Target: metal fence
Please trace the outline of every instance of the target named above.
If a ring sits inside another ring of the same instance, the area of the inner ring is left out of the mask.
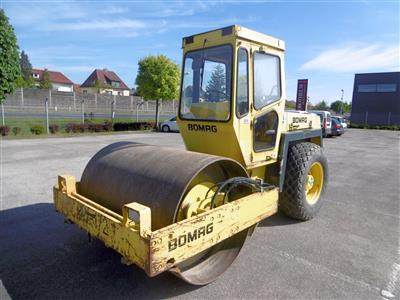
[[[44,107],[46,99],[48,98],[49,110],[60,111],[66,112],[71,111],[77,112],[81,110],[83,104],[86,111],[99,112],[108,112],[112,105],[116,112],[131,112],[137,109],[144,112],[154,112],[156,108],[156,101],[153,100],[145,101],[140,97],[134,96],[122,96],[103,94],[94,94],[75,92],[58,92],[49,90],[35,89],[21,89],[16,90],[14,94],[8,95],[4,104],[4,108],[8,110],[21,111],[40,110]],[[177,101],[172,100],[160,102],[160,112],[169,113],[176,113],[177,107]]]

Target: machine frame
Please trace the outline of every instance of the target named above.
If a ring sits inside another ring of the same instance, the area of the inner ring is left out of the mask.
[[[151,209],[137,202],[125,204],[120,215],[79,194],[79,184],[73,176],[65,175],[58,177],[58,184],[53,188],[55,209],[65,216],[67,221],[78,225],[90,235],[99,239],[108,247],[112,248],[122,255],[121,261],[127,265],[134,264],[143,269],[148,276],[152,277],[172,268],[178,263],[186,260],[247,228],[253,226],[262,220],[277,212],[278,206],[278,189],[274,187],[247,196],[155,231],[151,231]]]

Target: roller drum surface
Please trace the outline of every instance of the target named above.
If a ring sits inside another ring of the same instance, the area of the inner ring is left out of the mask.
[[[246,171],[235,161],[221,157],[171,148],[154,146],[129,142],[118,142],[101,149],[88,163],[82,175],[79,193],[121,215],[123,205],[132,202],[138,202],[151,208],[152,220],[152,230],[160,229],[177,221],[177,212],[185,195],[192,187],[206,179],[211,182],[218,183],[236,176],[247,176]],[[231,264],[238,254],[247,236],[247,229],[198,255],[194,258],[177,265],[172,271],[184,280],[193,284],[205,284],[214,280]]]

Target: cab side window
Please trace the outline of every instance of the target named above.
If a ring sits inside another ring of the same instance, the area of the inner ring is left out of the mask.
[[[253,61],[254,67],[254,107],[258,110],[271,103],[280,99],[281,95],[280,68],[280,61],[279,57],[261,52],[255,52]]]
[[[277,113],[275,111],[271,111],[267,113],[260,116],[255,119],[254,124],[254,143],[253,147],[255,152],[259,152],[267,150],[274,148],[276,140],[277,135],[278,121],[279,121]]]
[[[236,102],[236,113],[239,118],[247,114],[249,110],[248,84],[248,55],[247,50],[243,48],[238,48],[237,58],[238,62],[237,69],[237,79]]]

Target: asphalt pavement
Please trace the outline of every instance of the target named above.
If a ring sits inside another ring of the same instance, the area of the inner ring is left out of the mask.
[[[79,178],[88,160],[102,147],[113,142],[126,140],[163,146],[184,148],[180,135],[173,133],[134,133],[121,135],[93,136],[20,140],[0,140],[1,161],[0,262],[0,299],[149,299],[168,298],[197,299],[399,299],[400,291],[399,202],[399,132],[351,129],[339,138],[324,139],[330,170],[326,200],[318,216],[309,222],[298,222],[278,214],[261,222],[252,237],[248,239],[240,255],[231,267],[216,281],[206,286],[190,286],[167,272],[149,279],[140,268],[121,264],[119,254],[107,248],[99,241],[88,242],[87,235],[76,226],[64,223],[61,215],[55,212],[52,203],[52,188],[59,174],[71,174]]]

